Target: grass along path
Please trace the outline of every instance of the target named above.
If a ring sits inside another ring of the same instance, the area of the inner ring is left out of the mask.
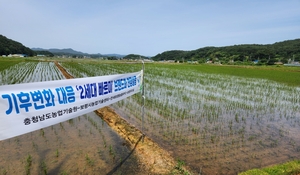
[[[296,161],[291,161],[286,163],[273,166],[260,169],[252,169],[245,172],[238,174],[241,175],[299,175],[300,173],[300,160],[294,160]]]

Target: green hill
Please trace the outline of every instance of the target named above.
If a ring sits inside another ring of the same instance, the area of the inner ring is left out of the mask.
[[[300,61],[300,39],[296,39],[294,40],[289,40],[272,44],[263,45],[255,44],[247,44],[230,46],[220,47],[208,47],[200,48],[196,50],[187,51],[183,51],[177,50],[167,51],[152,57],[153,60],[158,61],[164,60],[189,61],[197,61],[203,63],[208,61],[229,64],[242,64],[240,63],[249,64],[253,64],[253,61],[257,61],[261,64],[273,64],[276,62],[288,63],[289,60]]]
[[[28,56],[34,56],[35,54],[35,52],[30,49],[31,48],[26,47],[20,43],[13,40],[9,39],[2,35],[0,35],[0,55],[18,54],[24,54]]]

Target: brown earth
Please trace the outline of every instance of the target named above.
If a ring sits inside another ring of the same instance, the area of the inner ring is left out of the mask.
[[[116,132],[125,140],[128,147],[132,150],[131,153],[135,154],[138,158],[139,165],[138,165],[143,172],[140,172],[140,174],[181,174],[185,173],[190,174],[187,170],[187,168],[177,164],[176,160],[165,150],[160,147],[157,143],[153,142],[150,138],[146,136],[139,130],[118,115],[114,110],[109,107],[105,107],[94,111],[99,116]],[[62,73],[67,79],[73,78],[56,60],[55,62],[56,65]],[[121,162],[120,166],[123,164]]]

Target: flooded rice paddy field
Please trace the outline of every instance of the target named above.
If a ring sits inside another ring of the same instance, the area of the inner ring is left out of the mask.
[[[211,74],[192,69],[178,69],[168,65],[147,64],[145,72],[146,94],[145,117],[141,118],[141,98],[138,94],[112,105],[115,110],[128,121],[133,124],[171,153],[176,158],[184,161],[195,173],[210,174],[233,174],[253,168],[263,167],[300,158],[300,91],[300,87],[293,87],[263,79],[245,78],[220,74]],[[0,160],[0,171],[4,174],[26,174],[28,171],[32,174],[52,173],[57,174],[103,174],[115,173],[134,174],[141,171],[138,167],[137,159],[134,154],[127,159],[121,167],[118,166],[130,153],[123,140],[114,132],[95,114],[91,113],[60,124],[0,142],[1,155]],[[0,79],[2,85],[8,84],[55,80],[64,78],[52,62],[24,62],[0,70]],[[141,64],[114,64],[96,61],[86,62],[73,62],[60,62],[74,77],[81,77],[133,72],[141,70]]]
[[[1,85],[14,84],[27,83],[32,82],[36,82],[47,81],[65,79],[61,72],[59,70],[55,65],[53,62],[40,62],[34,61],[36,62],[23,62],[17,63],[13,66],[10,67],[6,69],[0,70],[0,83]]]
[[[130,154],[131,150],[125,145],[125,141],[121,138],[98,116],[94,113],[90,113],[59,124],[6,140],[0,142],[0,174],[139,174],[142,170],[138,167],[137,159],[135,154]],[[60,71],[56,68],[52,62],[21,62],[12,66],[7,69],[0,70],[0,79],[2,85],[9,84],[45,81],[64,79]]]
[[[162,66],[148,64],[145,72],[146,92],[146,99],[144,123],[144,131],[146,135],[152,138],[163,147],[171,152],[174,157],[182,160],[193,169],[195,173],[201,172],[205,174],[235,174],[253,168],[259,168],[300,158],[300,112],[300,88],[289,86],[265,79],[252,78],[206,73],[192,69],[178,70],[169,65]],[[94,76],[137,71],[141,69],[141,64],[108,64],[86,63],[62,63],[71,74]],[[115,110],[127,120],[142,130],[141,105],[141,97],[136,95],[112,105]]]
[[[114,174],[134,174],[140,171],[135,155],[131,155],[119,168],[119,164],[130,154],[130,150],[126,146],[124,140],[117,135],[113,130],[94,113],[89,114],[46,128],[0,142],[1,157],[0,158],[0,172],[3,174]]]

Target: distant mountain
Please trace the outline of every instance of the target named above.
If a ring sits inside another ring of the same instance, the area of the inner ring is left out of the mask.
[[[39,48],[31,48],[31,50],[38,51],[49,51],[47,49]]]
[[[84,53],[79,51],[76,51],[70,48],[62,49],[58,49],[52,48],[54,49],[49,49],[50,52],[55,53],[67,53],[75,55],[90,55],[88,53]]]
[[[34,48],[32,48],[32,49],[32,50],[37,51],[48,51],[52,53],[58,55],[56,54],[61,55],[65,54],[68,55],[89,55],[88,53],[84,53],[79,51],[76,51],[70,48],[62,49],[51,48],[51,49]]]
[[[2,35],[0,35],[0,55],[18,54],[24,54],[28,56],[34,56],[36,53],[32,50],[30,48],[26,47],[22,44],[16,41],[9,39],[6,37]]]
[[[126,56],[127,55],[114,54],[103,54],[103,56],[112,57],[122,58]]]
[[[54,54],[55,55],[68,55],[75,56],[73,55],[78,56],[89,56],[93,58],[100,57],[111,57],[122,58],[126,55],[116,54],[102,54],[98,53],[94,54],[85,53],[78,51],[76,51],[70,48],[62,49],[53,48],[49,49],[37,48],[32,48],[32,50],[37,51],[48,51]]]

